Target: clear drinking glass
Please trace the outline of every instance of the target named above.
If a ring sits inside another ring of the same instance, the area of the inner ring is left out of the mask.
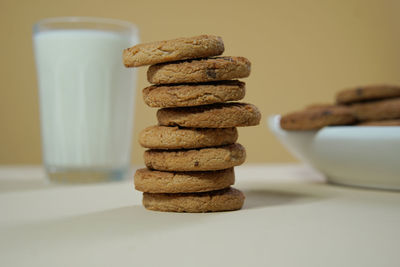
[[[135,25],[122,21],[99,18],[75,17],[62,17],[41,20],[33,27],[33,39],[38,81],[39,91],[43,161],[50,181],[75,182],[91,182],[113,180],[118,180],[124,178],[129,170],[136,80],[136,71],[124,67],[122,61],[122,49],[138,44],[138,31]]]

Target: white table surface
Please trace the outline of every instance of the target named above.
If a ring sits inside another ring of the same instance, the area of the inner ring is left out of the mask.
[[[112,183],[72,186],[46,184],[43,171],[40,167],[0,167],[0,266],[275,266],[336,266],[400,266],[400,193],[343,187],[326,184],[321,176],[309,168],[302,165],[248,165],[236,168],[237,187],[246,193],[246,202],[243,210],[232,212],[197,214],[166,213],[147,211],[141,205],[141,194],[133,189],[132,180]]]

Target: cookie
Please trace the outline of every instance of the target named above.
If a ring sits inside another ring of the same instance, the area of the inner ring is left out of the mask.
[[[141,44],[128,48],[123,51],[123,62],[126,67],[135,67],[160,63],[180,60],[216,56],[221,55],[224,51],[224,45],[221,37],[209,35],[203,35],[187,38],[181,38],[170,40]]]
[[[147,72],[148,81],[153,84],[189,83],[193,83],[215,81],[228,80],[249,77],[251,65],[250,61],[243,57],[216,57],[214,58],[200,59],[168,63],[158,64],[150,66]]]
[[[171,172],[157,171],[146,169],[141,169],[137,170],[134,176],[134,182],[136,190],[151,193],[179,193],[202,192],[218,190],[229,187],[235,183],[235,177],[233,168],[216,171],[192,172]]]
[[[208,171],[225,169],[240,165],[245,161],[246,155],[244,147],[237,143],[219,147],[185,150],[174,150],[170,151],[160,150],[147,150],[144,154],[144,159],[146,166],[150,169],[165,171]]]
[[[374,121],[385,120],[396,119],[400,118],[400,97],[398,98],[394,98],[377,101],[355,104],[352,105],[351,108],[356,118],[361,121]]]
[[[382,99],[394,97],[400,97],[400,86],[390,85],[372,85],[368,86],[347,89],[339,92],[336,96],[336,102],[340,104],[346,104],[365,101]]]
[[[337,106],[333,107],[308,109],[301,111],[295,112],[282,116],[280,122],[281,128],[287,130],[316,130],[322,128],[326,126],[335,125],[346,125],[355,123],[356,120],[351,111],[352,110],[346,107]]]
[[[307,108],[305,108],[306,110],[319,109],[333,108],[337,105],[325,103],[320,103],[318,104],[311,104],[305,107]]]
[[[400,126],[400,119],[396,119],[398,120],[390,120],[374,121],[370,121],[357,124],[357,126]]]
[[[146,104],[151,107],[173,107],[196,106],[240,100],[245,96],[245,83],[238,81],[224,81],[222,82],[216,82],[192,84],[155,85],[147,87],[143,89],[143,98]]]
[[[140,133],[139,140],[140,145],[146,148],[157,149],[185,149],[220,146],[235,143],[238,137],[238,133],[236,128],[224,128],[216,129],[202,128],[204,129],[188,128],[170,127],[162,126],[149,126]]]
[[[255,105],[244,103],[222,103],[220,104],[216,104],[204,106],[172,108],[164,108],[157,111],[157,118],[160,125],[169,126],[193,127],[196,128],[225,128],[232,127],[251,126],[258,125],[261,118],[261,114]]]
[[[157,211],[172,212],[188,212],[195,213],[206,212],[229,211],[241,209],[244,203],[245,195],[240,191],[233,188],[228,188],[221,190],[208,192],[198,193],[165,194],[161,193],[157,194],[151,193],[143,193],[143,204],[146,209]]]

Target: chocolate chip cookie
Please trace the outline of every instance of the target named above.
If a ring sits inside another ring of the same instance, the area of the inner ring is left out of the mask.
[[[159,149],[185,149],[220,146],[235,143],[238,137],[238,133],[236,128],[221,128],[217,129],[207,128],[186,128],[159,126],[149,126],[140,133],[139,142],[144,148]]]
[[[236,80],[234,81],[211,82],[207,83],[185,84],[155,85],[143,88],[143,98],[146,104],[151,107],[174,107],[195,106],[241,100],[245,95],[245,83]]]
[[[358,120],[363,121],[376,121],[383,120],[396,119],[400,118],[400,97],[398,98],[393,98],[377,101],[369,102],[354,104],[351,107],[354,115]]]
[[[339,106],[334,107],[318,108],[304,110],[287,114],[281,117],[280,124],[282,129],[289,130],[316,130],[322,128],[326,126],[337,125],[347,125],[352,124],[356,122],[356,118],[354,117],[350,108]]]
[[[189,83],[194,83],[216,81],[236,79],[248,77],[250,73],[251,65],[250,61],[243,57],[230,57],[226,56],[224,57],[220,57],[192,60],[159,64],[153,65],[149,67],[147,74],[148,81],[153,84]]]
[[[164,108],[157,111],[157,118],[160,125],[169,126],[194,127],[197,128],[218,128],[239,127],[259,125],[261,114],[258,109],[258,108],[251,104],[243,103],[224,103],[220,104],[216,104],[204,106],[192,107],[170,108]]]
[[[352,103],[365,101],[382,99],[394,97],[400,97],[400,86],[392,85],[371,85],[369,86],[362,86],[348,89],[340,91],[336,96],[336,102],[340,104],[348,104]]]
[[[161,193],[157,194],[151,193],[143,193],[143,204],[146,209],[157,211],[174,212],[193,212],[191,213],[210,212],[225,211],[238,210],[242,208],[245,198],[242,192],[233,188],[228,188],[222,190],[199,193],[192,193],[170,194]]]
[[[136,190],[151,193],[179,193],[202,192],[217,190],[229,187],[235,183],[235,177],[233,168],[214,171],[190,172],[170,172],[142,169],[137,170],[134,176],[134,182]]]
[[[225,169],[240,165],[245,161],[246,155],[245,148],[236,142],[235,144],[218,147],[184,150],[147,150],[144,154],[144,159],[146,166],[150,169],[165,171],[208,171]]]
[[[210,35],[203,35],[187,38],[181,38],[170,40],[141,44],[136,45],[123,51],[123,62],[126,67],[135,67],[160,63],[180,60],[198,58],[216,56],[221,55],[224,51],[224,44],[221,37]]]

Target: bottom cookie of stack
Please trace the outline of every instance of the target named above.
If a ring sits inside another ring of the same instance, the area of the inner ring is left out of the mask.
[[[158,211],[173,212],[185,212],[198,213],[205,212],[228,211],[237,210],[242,208],[245,198],[242,192],[234,188],[230,188],[214,191],[198,193],[179,193],[175,194],[165,193],[143,193],[143,204],[146,209]]]
[[[244,200],[244,196],[240,191],[229,187],[235,183],[234,171],[232,167],[228,169],[215,171],[175,172],[170,172],[145,169],[140,169],[136,171],[134,178],[135,188],[140,191],[144,192],[143,197],[143,204],[147,209],[159,211],[184,212],[206,212],[235,210],[239,209],[243,206]]]

